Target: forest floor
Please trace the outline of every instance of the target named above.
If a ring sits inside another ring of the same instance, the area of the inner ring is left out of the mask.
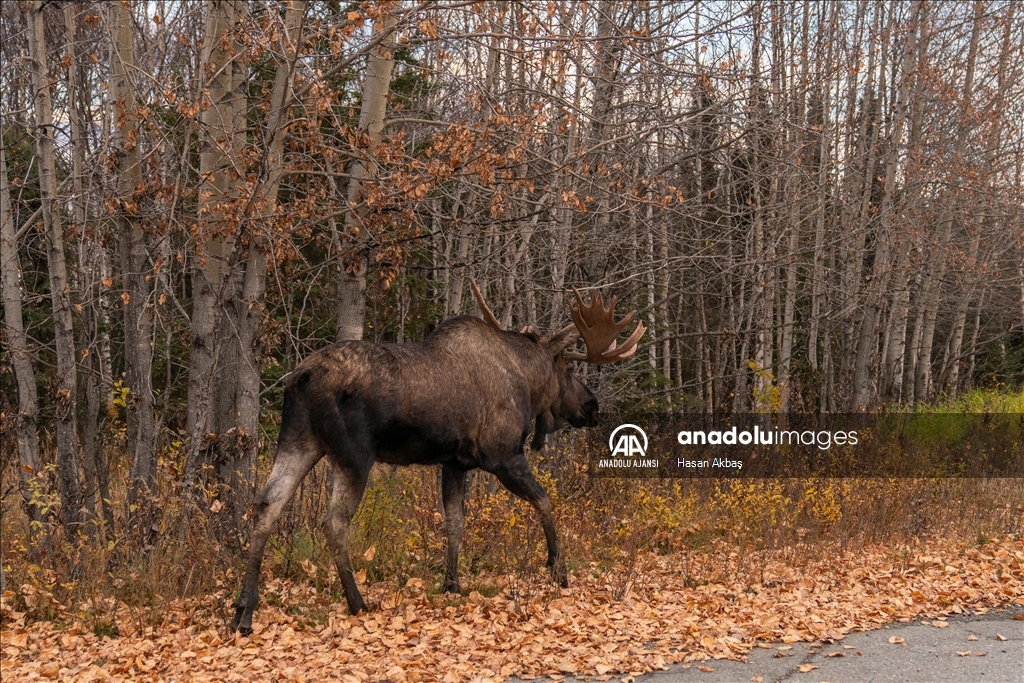
[[[568,590],[555,589],[542,574],[495,579],[493,598],[472,590],[468,596],[450,597],[427,591],[421,579],[411,579],[399,589],[393,581],[364,587],[372,613],[349,617],[343,602],[307,583],[270,578],[262,593],[252,635],[244,638],[228,629],[236,578],[226,574],[222,591],[150,607],[131,606],[108,597],[75,605],[51,605],[49,619],[33,618],[44,598],[27,585],[6,592],[0,602],[0,670],[3,680],[220,681],[478,681],[572,676],[587,680],[626,680],[679,663],[713,670],[713,660],[740,660],[767,643],[819,643],[837,645],[853,632],[875,629],[894,622],[927,621],[942,629],[947,617],[1024,604],[1024,539],[1009,537],[969,545],[933,540],[910,547],[867,546],[843,550],[790,548],[779,554],[738,553],[727,546],[710,550],[644,555],[612,569],[576,568]],[[478,576],[468,581],[483,588]]]

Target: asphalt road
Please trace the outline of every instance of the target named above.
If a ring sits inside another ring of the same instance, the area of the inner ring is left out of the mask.
[[[766,644],[751,650],[748,663],[713,659],[700,665],[713,671],[700,670],[697,663],[673,666],[670,670],[641,676],[635,683],[710,683],[762,681],[768,683],[777,681],[847,683],[1024,683],[1024,621],[1013,620],[1014,615],[1024,614],[1024,609],[1018,606],[1006,611],[963,617],[949,617],[946,627],[937,627],[932,620],[895,624],[872,631],[849,634],[843,641],[833,644],[818,643]]]

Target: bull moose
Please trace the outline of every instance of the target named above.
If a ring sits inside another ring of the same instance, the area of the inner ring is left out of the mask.
[[[268,482],[254,505],[257,516],[241,592],[235,607],[234,628],[249,634],[257,600],[259,576],[266,540],[304,477],[326,453],[330,463],[332,492],[326,519],[326,534],[351,614],[367,610],[351,569],[348,539],[350,521],[360,502],[373,463],[442,465],[441,487],[447,541],[445,591],[459,593],[458,558],[464,523],[464,490],[467,471],[479,468],[494,474],[511,493],[529,502],[538,512],[547,542],[547,563],[559,585],[567,586],[566,568],[560,554],[548,496],[531,472],[523,450],[532,424],[536,420],[534,445],[543,445],[544,436],[566,422],[578,428],[597,424],[598,404],[594,395],[573,373],[569,361],[578,360],[600,365],[631,357],[645,329],[641,321],[620,346],[616,340],[637,315],[635,310],[618,322],[614,321],[615,297],[606,308],[599,293],[586,306],[576,290],[577,307],[569,307],[573,323],[548,338],[527,327],[518,332],[503,330],[476,286],[471,284],[484,318],[457,316],[442,322],[422,343],[380,344],[361,341],[340,342],[311,354],[297,366],[287,379],[277,453]],[[586,354],[572,349],[578,335],[585,341]]]

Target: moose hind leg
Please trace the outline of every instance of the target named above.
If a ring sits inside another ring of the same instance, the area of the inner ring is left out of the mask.
[[[458,570],[460,548],[464,527],[464,496],[467,471],[445,465],[442,469],[442,498],[445,516],[445,529],[447,542],[446,555],[446,575],[444,587],[444,591],[450,593],[461,593]]]
[[[311,441],[298,441],[289,443],[279,443],[277,455],[268,481],[255,504],[257,519],[250,545],[242,589],[235,607],[236,611],[232,627],[245,635],[251,634],[253,613],[257,603],[259,576],[266,543],[282,513],[294,496],[299,484],[309,471],[323,455],[318,445]]]
[[[325,529],[335,564],[342,583],[349,610],[352,615],[368,611],[365,603],[359,591],[352,571],[349,547],[349,531],[350,523],[360,503],[367,481],[367,473],[354,471],[332,463],[332,493],[326,520]]]
[[[547,566],[552,570],[554,580],[563,588],[568,587],[567,571],[560,551],[552,515],[552,507],[550,499],[543,488],[534,476],[524,455],[521,453],[493,470],[493,473],[510,492],[532,504],[537,511],[545,534],[548,552]]]

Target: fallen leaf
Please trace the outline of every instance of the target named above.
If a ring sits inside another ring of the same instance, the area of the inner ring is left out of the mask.
[[[1024,614],[1017,614],[1013,615],[1013,620],[1018,621],[1024,621]]]
[[[893,636],[888,639],[889,644],[897,644],[901,645],[905,647],[906,645],[904,639],[900,637]]]
[[[811,671],[820,668],[816,665],[810,664],[801,664],[798,668],[799,673],[807,673]]]
[[[1006,641],[1009,639],[1008,638],[998,633],[995,636],[997,640],[1002,641]]]
[[[5,680],[223,680],[228,665],[246,680],[337,680],[341,683],[426,683],[439,670],[448,681],[501,681],[517,675],[524,680],[566,680],[569,666],[598,680],[634,679],[672,664],[718,671],[714,658],[738,659],[755,648],[768,650],[776,657],[793,657],[797,648],[780,642],[804,643],[824,658],[840,656],[819,644],[862,656],[855,646],[839,644],[843,635],[873,630],[890,623],[921,623],[922,614],[995,612],[995,601],[1024,599],[1024,578],[1015,562],[1024,562],[1024,539],[1003,541],[1011,569],[1000,577],[986,568],[987,558],[950,544],[927,552],[936,559],[907,574],[892,569],[903,561],[889,548],[870,549],[838,560],[812,561],[795,569],[769,559],[766,571],[780,579],[759,594],[740,597],[732,585],[711,583],[692,589],[679,577],[729,560],[716,552],[701,559],[687,554],[644,557],[647,594],[610,602],[616,569],[577,572],[572,593],[548,593],[543,581],[495,582],[491,593],[477,577],[468,580],[469,598],[437,599],[420,578],[411,578],[396,592],[393,578],[375,582],[363,574],[367,602],[376,608],[364,616],[350,617],[342,601],[325,605],[323,585],[302,575],[322,577],[313,561],[300,562],[299,576],[267,578],[265,592],[275,598],[260,608],[251,638],[222,632],[224,597],[235,590],[236,575],[218,577],[218,591],[163,604],[163,616],[140,610],[145,629],[139,628],[129,608],[99,595],[62,607],[41,584],[14,587],[0,594],[0,656]],[[119,626],[120,637],[94,636],[95,620],[102,613]],[[558,633],[598,633],[599,641],[575,641],[566,649]],[[37,620],[28,609],[42,613],[42,607],[62,615],[60,622]],[[310,625],[309,610],[314,605],[325,610],[325,624]],[[338,657],[331,662],[312,643],[328,641]],[[709,621],[691,615],[704,609],[722,616]],[[987,652],[957,652],[957,656],[987,656]],[[953,621],[926,617],[932,626]],[[945,565],[955,566],[957,574],[942,574]],[[308,656],[296,659],[292,653],[306,649]],[[338,670],[326,670],[324,664],[341,664]],[[651,644],[649,648],[636,648],[637,640]],[[972,644],[986,638],[971,633]],[[907,646],[897,635],[891,644]],[[819,677],[797,677],[815,683]]]
[[[371,545],[364,553],[362,557],[364,561],[368,562],[372,561],[375,555],[376,549],[376,545]]]
[[[311,580],[315,580],[318,570],[317,566],[311,561],[307,559],[302,559],[299,563],[304,572]]]
[[[843,652],[836,651],[834,652],[829,653],[825,656],[828,658],[841,657],[845,656]]]
[[[763,676],[752,676],[749,680],[753,682],[754,683],[763,683],[764,679]]]
[[[949,626],[949,622],[939,621],[935,621],[934,623],[933,621],[933,626],[937,628],[944,628]]]
[[[962,657],[970,656],[971,655],[971,651],[969,650],[967,651],[956,651],[956,655],[957,654]]]
[[[702,665],[698,665],[697,668],[700,671],[705,673],[709,673],[714,671],[714,667]]]

